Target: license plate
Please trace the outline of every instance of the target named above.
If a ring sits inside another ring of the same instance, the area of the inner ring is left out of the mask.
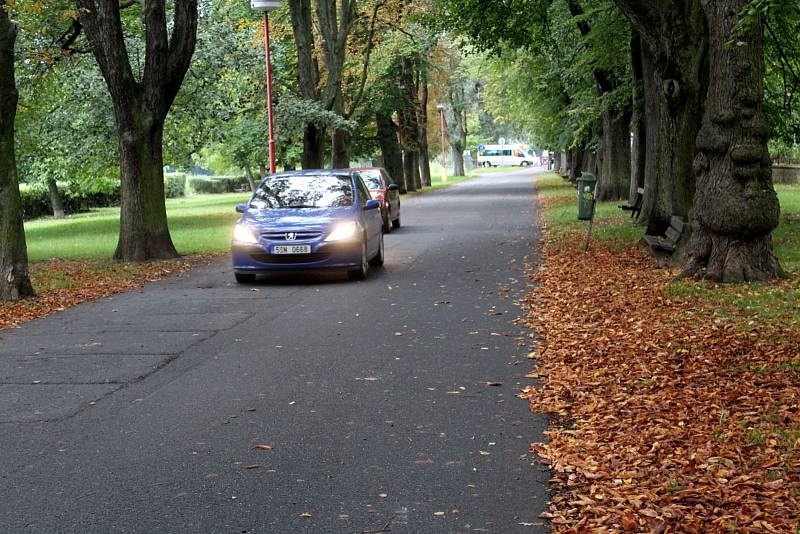
[[[289,246],[273,246],[273,254],[278,255],[311,254],[311,245],[291,245]]]

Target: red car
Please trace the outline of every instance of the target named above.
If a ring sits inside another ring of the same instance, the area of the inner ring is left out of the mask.
[[[400,228],[401,224],[400,213],[400,199],[399,186],[393,183],[389,175],[385,169],[377,167],[363,168],[350,169],[359,173],[367,186],[373,199],[377,200],[381,203],[380,208],[383,221],[383,227],[384,233],[388,233],[393,229]]]

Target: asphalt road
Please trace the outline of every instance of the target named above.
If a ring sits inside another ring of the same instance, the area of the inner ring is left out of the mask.
[[[273,277],[249,286],[236,286],[228,262],[63,312],[0,335],[0,533],[359,532],[545,532],[538,516],[545,508],[547,472],[533,463],[528,444],[542,440],[546,417],[530,413],[526,402],[515,397],[517,389],[528,384],[530,340],[513,321],[523,312],[513,301],[528,288],[522,269],[525,261],[533,261],[539,234],[533,170],[489,176],[403,201],[403,228],[387,236],[386,268],[372,270],[367,280],[356,284],[334,275]]]

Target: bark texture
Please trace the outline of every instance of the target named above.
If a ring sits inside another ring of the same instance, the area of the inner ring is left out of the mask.
[[[109,90],[115,112],[121,163],[121,199],[120,234],[114,258],[123,261],[141,261],[178,257],[169,233],[164,198],[163,159],[162,147],[164,122],[189,67],[195,46],[198,14],[196,0],[176,0],[170,36],[164,0],[148,0],[143,4],[145,33],[146,59],[141,82],[135,78],[127,53],[120,14],[119,2],[112,0],[77,0],[82,25]]]
[[[630,122],[631,118],[630,111],[626,109],[621,112],[610,110],[605,110],[601,116],[598,143],[598,179],[596,195],[599,201],[616,200],[624,198],[628,195],[630,184],[631,167]]]
[[[422,186],[431,186],[431,178],[430,159],[428,139],[428,127],[429,119],[428,112],[429,90],[429,85],[426,67],[421,67],[419,74],[419,96],[417,108],[418,126],[419,131],[418,138],[420,146],[419,155],[420,159],[419,166]]]
[[[310,0],[289,0],[288,3],[293,30],[293,36],[297,53],[297,61],[298,81],[302,97],[307,100],[317,101],[321,98],[319,88],[320,74],[318,61],[314,54],[313,13]],[[303,152],[301,164],[303,169],[318,169],[324,167],[324,133],[315,123],[307,123],[304,128],[303,145]]]
[[[784,274],[773,252],[771,233],[778,225],[780,212],[778,199],[773,187],[771,165],[767,143],[769,128],[762,109],[764,68],[763,58],[762,23],[758,20],[745,35],[738,35],[734,46],[727,45],[738,19],[738,13],[749,3],[745,0],[730,1],[703,0],[702,6],[708,21],[710,81],[702,126],[697,137],[697,154],[694,161],[697,181],[692,238],[689,244],[685,275],[703,274],[706,279],[727,282],[770,280]]]
[[[35,295],[28,273],[27,251],[21,209],[21,204],[16,167],[14,134],[15,120],[18,98],[14,74],[14,47],[16,39],[16,26],[9,20],[5,7],[5,0],[0,0],[0,300],[17,300]]]
[[[642,47],[642,85],[645,102],[645,196],[639,221],[647,224],[647,234],[661,234],[667,229],[672,214],[687,218],[692,206],[695,188],[694,172],[692,166],[695,150],[694,141],[699,130],[708,76],[706,59],[707,33],[704,15],[699,0],[614,0],[629,21],[633,29],[640,36]],[[682,258],[683,240],[678,254],[673,256],[677,262]]]
[[[390,115],[384,112],[380,112],[376,114],[376,118],[378,141],[383,158],[384,166],[391,178],[393,182],[401,188],[401,193],[406,194],[405,184],[403,177],[403,166],[401,149],[398,139],[398,135],[397,126]]]
[[[466,148],[467,133],[466,118],[466,112],[463,104],[464,94],[463,87],[453,89],[450,93],[450,100],[451,104],[445,114],[446,118],[446,130],[448,142],[451,148],[453,163],[453,176],[465,176],[465,169],[463,153]]]
[[[631,45],[632,97],[632,109],[631,128],[633,133],[632,138],[631,161],[631,176],[629,192],[629,203],[634,202],[638,188],[644,188],[645,170],[647,158],[646,143],[646,127],[647,121],[645,111],[645,104],[643,84],[643,78],[642,49],[641,40],[638,33],[634,31],[632,36]]]

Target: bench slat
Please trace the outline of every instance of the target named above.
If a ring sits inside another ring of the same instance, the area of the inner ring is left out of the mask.
[[[665,234],[668,240],[674,243],[676,243],[680,238],[681,234],[682,233],[672,227],[668,228]]]

